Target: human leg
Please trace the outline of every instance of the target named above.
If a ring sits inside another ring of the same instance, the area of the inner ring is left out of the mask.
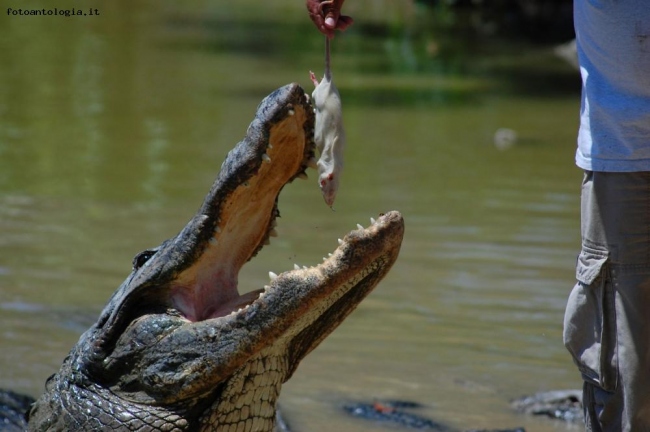
[[[583,183],[582,196],[582,248],[576,268],[577,283],[570,295],[565,316],[564,340],[585,380],[584,404],[588,430],[599,431],[650,431],[650,173],[619,173],[587,172]]]

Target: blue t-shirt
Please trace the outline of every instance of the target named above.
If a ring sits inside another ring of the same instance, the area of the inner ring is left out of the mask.
[[[650,0],[574,0],[574,18],[580,67],[583,85],[582,101],[576,158],[577,165],[585,170],[617,172],[650,171]]]

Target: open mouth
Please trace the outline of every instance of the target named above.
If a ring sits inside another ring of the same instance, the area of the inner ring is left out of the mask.
[[[346,317],[388,272],[398,255],[404,231],[403,221],[398,211],[381,215],[366,228],[359,226],[339,241],[340,245],[322,264],[307,268],[299,268],[276,275],[270,272],[271,282],[266,287],[241,295],[238,290],[238,275],[241,268],[275,235],[276,219],[279,215],[278,197],[283,187],[297,178],[306,178],[305,169],[314,166],[314,114],[305,92],[296,84],[290,84],[277,90],[262,101],[244,139],[229,152],[213,185],[200,209],[179,234],[155,249],[143,252],[134,259],[134,271],[118,290],[96,325],[105,329],[98,346],[109,351],[116,338],[138,316],[172,310],[190,323],[228,319],[232,325],[243,315],[249,329],[256,320],[273,333],[309,327],[315,332],[325,335]]]
[[[239,271],[276,233],[276,219],[279,215],[277,204],[278,196],[284,185],[298,178],[307,178],[305,171],[313,162],[314,151],[313,134],[313,115],[311,107],[301,90],[301,97],[294,96],[274,105],[276,113],[262,123],[262,131],[255,131],[256,120],[250,125],[247,137],[228,155],[213,189],[206,199],[203,208],[205,216],[213,221],[212,230],[208,237],[202,239],[201,252],[191,265],[176,276],[170,288],[171,303],[187,320],[196,321],[220,317],[251,303],[259,296],[262,290],[254,291],[240,296],[237,288]],[[262,102],[258,111],[258,118],[269,98],[273,98],[274,93]]]
[[[104,384],[126,389],[128,397],[142,396],[150,403],[173,403],[183,398],[195,399],[209,393],[230,407],[233,398],[251,397],[251,392],[242,394],[241,383],[261,381],[267,372],[274,378],[273,400],[258,401],[257,406],[267,406],[269,419],[274,415],[272,407],[280,385],[290,377],[302,358],[312,350],[350,314],[388,272],[398,256],[404,232],[402,216],[394,211],[381,215],[366,228],[360,226],[343,237],[330,257],[314,267],[298,268],[276,275],[271,273],[271,282],[263,288],[241,295],[237,288],[239,270],[273,237],[278,211],[278,197],[284,185],[305,176],[305,170],[314,163],[314,114],[304,91],[295,83],[277,90],[262,101],[244,139],[229,152],[213,185],[200,208],[178,235],[136,256],[132,272],[116,291],[96,322],[81,338],[75,349],[75,363]]]
[[[229,317],[246,314],[248,307],[255,304],[269,307],[279,298],[285,308],[289,303],[312,302],[324,300],[331,305],[375,271],[385,274],[397,255],[402,238],[403,224],[401,216],[398,212],[393,211],[386,214],[381,214],[378,219],[370,218],[370,225],[366,228],[360,225],[339,240],[339,245],[323,262],[313,266],[299,266],[295,264],[293,270],[286,271],[278,275],[273,272],[269,272],[270,283],[262,288],[237,296],[231,301],[219,308],[208,318]],[[291,300],[283,297],[292,296]]]
[[[304,94],[292,88],[284,99],[271,95],[258,107],[258,119],[261,111],[270,117],[261,124],[263,131],[255,131],[256,119],[249,128],[248,136],[228,155],[217,180],[199,213],[212,221],[210,234],[202,236],[200,252],[191,265],[176,275],[169,289],[171,305],[188,320],[193,322],[222,317],[241,310],[261,299],[284,279],[298,276],[303,279],[314,279],[328,269],[343,266],[347,250],[354,248],[361,239],[368,241],[390,227],[398,217],[394,215],[371,220],[371,225],[366,229],[360,226],[339,242],[339,247],[320,265],[308,268],[296,268],[279,276],[270,273],[271,283],[266,287],[240,295],[238,289],[238,274],[243,265],[276,235],[276,219],[279,215],[277,204],[278,197],[284,185],[297,178],[306,179],[305,169],[314,165],[313,118],[312,108]],[[274,115],[264,108],[270,98],[273,102]]]

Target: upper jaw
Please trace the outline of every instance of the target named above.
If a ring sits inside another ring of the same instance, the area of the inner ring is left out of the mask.
[[[231,150],[222,165],[217,178],[198,212],[176,237],[166,241],[145,260],[137,260],[133,271],[112,297],[88,336],[94,340],[92,358],[103,358],[129,323],[142,314],[174,308],[190,321],[199,321],[227,312],[222,306],[238,302],[237,277],[240,268],[263,247],[272,231],[278,214],[277,198],[284,185],[303,175],[314,156],[313,130],[314,126],[313,110],[302,88],[294,83],[276,90],[262,101],[244,139]]]
[[[237,278],[241,267],[261,249],[273,233],[278,214],[277,202],[280,192],[285,185],[304,172],[313,154],[313,112],[301,88],[295,85],[277,91],[265,99],[259,107],[257,116],[249,128],[246,138],[229,154],[215,183],[200,212],[210,217],[214,227],[204,235],[200,253],[189,266],[176,276],[170,287],[170,301],[189,321],[199,321],[224,315],[236,305],[247,300],[241,298],[237,289]]]
[[[216,180],[199,211],[178,236],[163,243],[148,260],[141,262],[114,295],[95,326],[85,335],[85,360],[97,364],[110,353],[121,334],[137,318],[148,313],[164,313],[174,308],[180,316],[195,324],[215,325],[214,318],[224,324],[243,320],[261,320],[265,328],[272,324],[275,336],[284,330],[293,335],[310,326],[314,333],[322,335],[300,349],[294,349],[296,357],[301,357],[342,321],[388,271],[397,257],[403,234],[403,221],[398,212],[387,213],[366,229],[360,228],[347,235],[329,259],[315,267],[285,272],[271,282],[270,286],[241,296],[237,290],[237,275],[241,267],[263,247],[273,229],[277,215],[277,198],[283,186],[302,174],[313,161],[313,111],[302,89],[294,83],[277,90],[261,103],[244,139],[228,155]],[[348,293],[352,298],[335,308],[331,306]],[[309,312],[315,310],[323,312],[329,308],[334,310],[321,316]]]

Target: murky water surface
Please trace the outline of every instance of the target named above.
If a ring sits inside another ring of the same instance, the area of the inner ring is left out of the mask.
[[[310,181],[289,185],[281,196],[280,236],[243,270],[240,279],[241,292],[266,284],[268,271],[282,272],[298,264],[312,264],[337,246],[336,239],[384,210],[399,209],[405,218],[406,234],[400,258],[389,275],[351,317],[306,360],[283,390],[281,402],[295,429],[305,431],[371,431],[379,426],[347,417],[340,409],[343,402],[382,399],[414,400],[425,406],[420,413],[460,429],[525,426],[528,432],[566,430],[567,426],[513,414],[507,403],[513,397],[545,390],[579,387],[579,377],[561,343],[563,308],[573,280],[573,262],[579,244],[578,207],[580,172],[572,165],[579,100],[576,73],[553,57],[549,48],[454,37],[426,21],[426,15],[406,2],[357,1],[346,5],[358,24],[334,41],[333,68],[343,100],[348,139],[346,167],[334,213],[323,202],[312,170]],[[176,234],[198,207],[228,150],[242,137],[259,101],[275,88],[296,80],[311,92],[308,70],[322,72],[323,41],[307,21],[302,0],[265,2],[100,2],[100,17],[0,17],[0,386],[36,395],[127,274],[134,254]],[[517,143],[503,151],[494,146],[493,136],[500,127],[517,131]]]

